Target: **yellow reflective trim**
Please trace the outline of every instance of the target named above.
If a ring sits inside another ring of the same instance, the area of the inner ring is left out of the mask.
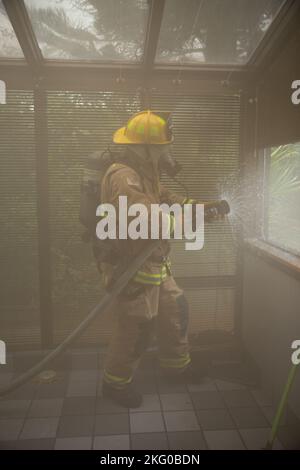
[[[165,273],[163,274],[157,278],[148,278],[144,276],[136,275],[136,278],[150,282],[160,282],[160,281],[165,279],[167,277],[167,273]]]
[[[171,368],[178,369],[186,367],[191,361],[190,359],[188,360],[184,363],[178,364],[172,364],[160,363],[160,366],[163,368]]]
[[[134,281],[139,283],[153,285],[159,286],[167,277],[167,275],[163,276],[158,280],[144,279],[146,278],[140,277],[138,276],[134,277]]]
[[[133,280],[140,283],[152,285],[158,285],[158,286],[167,278],[168,274],[168,269],[166,265],[164,263],[161,268],[161,272],[159,273],[150,273],[141,271],[137,271],[136,275],[134,276]]]
[[[162,367],[175,368],[180,368],[184,367],[191,362],[191,359],[189,355],[187,355],[181,358],[176,358],[174,359],[170,358],[166,359],[162,358],[159,359],[160,364]]]
[[[137,274],[136,277],[140,278],[141,279],[150,281],[157,282],[163,278],[167,277],[167,273],[163,273],[161,276],[153,278],[152,277],[148,277]]]
[[[156,281],[146,280],[142,278],[135,277],[134,280],[135,282],[143,284],[153,285],[157,286],[161,285],[162,281],[163,280]]]
[[[191,360],[190,358],[187,358],[182,361],[183,360],[179,360],[176,362],[166,361],[164,360],[160,361],[161,364],[168,367],[181,367],[188,364]]]
[[[157,277],[144,276],[140,274],[136,274],[136,277],[138,277],[142,279],[152,281],[156,281],[154,282],[161,280],[159,279],[167,277],[167,272],[165,272],[163,273]]]
[[[137,274],[138,275],[146,278],[153,279],[159,279],[161,276],[161,274],[154,274],[146,273],[138,271]]]
[[[180,357],[174,358],[160,358],[160,361],[171,363],[175,363],[187,361],[185,360],[190,359],[190,355],[188,354],[186,354]]]
[[[106,371],[104,371],[104,379],[108,379],[107,382],[113,383],[117,383],[121,385],[123,384],[125,385],[131,382],[132,378],[127,379],[120,377],[115,376],[110,374]]]
[[[161,278],[162,274],[166,273],[166,266],[163,266],[162,269],[161,273],[156,273],[156,274],[144,272],[142,271],[137,271],[137,275],[143,276],[143,277],[151,279],[157,279]]]
[[[156,285],[161,283],[161,278],[157,279],[148,279],[137,275],[137,276],[134,277],[134,280],[138,282],[142,282]]]

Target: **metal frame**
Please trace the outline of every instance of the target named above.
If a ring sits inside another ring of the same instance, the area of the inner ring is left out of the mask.
[[[261,241],[267,244],[280,250],[288,255],[294,256],[298,258],[300,257],[299,253],[295,250],[294,252],[291,248],[286,248],[281,245],[274,240],[269,238],[269,215],[270,199],[269,188],[270,182],[271,160],[271,150],[272,146],[266,148],[260,149],[258,153],[259,157],[259,164],[261,176],[260,180],[260,184],[262,188],[263,193],[263,197],[262,201],[260,205],[260,219],[262,228],[257,234],[257,238]]]
[[[204,70],[200,73],[193,70],[183,70],[180,74],[180,84],[176,82],[176,70],[163,68],[153,68],[152,72],[146,79],[142,69],[133,66],[122,70],[122,80],[120,80],[120,67],[104,67],[72,66],[54,63],[44,64],[41,75],[38,75],[43,78],[46,90],[76,90],[81,91],[124,90],[142,88],[159,88],[171,92],[179,87],[185,92],[195,92],[210,88],[211,92],[216,88],[222,89],[225,94],[227,90],[236,91],[248,87],[253,75],[241,70],[230,73],[230,81],[228,81],[229,72],[225,70]],[[6,61],[0,65],[0,76],[6,83],[7,89],[33,89],[37,77],[24,62]]]
[[[39,74],[43,65],[44,60],[37,41],[23,0],[2,0],[11,23],[23,52],[26,61],[34,74]]]
[[[263,169],[262,182],[263,199],[262,206],[262,233],[259,234],[259,237],[266,241],[268,241],[269,226],[268,222],[270,197],[269,194],[270,172],[271,160],[271,148],[265,148],[259,151],[259,156],[260,164]]]
[[[249,82],[257,78],[270,63],[285,38],[297,28],[297,14],[300,10],[300,2],[296,0],[286,0],[269,29],[246,65],[230,66],[186,65],[186,66],[155,64],[155,57],[164,10],[165,0],[151,0],[144,49],[144,58],[142,62],[137,64],[125,63],[102,63],[90,61],[56,61],[44,59],[41,52],[37,41],[23,0],[2,0],[16,35],[24,54],[25,60],[11,59],[0,60],[0,67],[1,75],[7,82],[7,86],[11,88],[17,85],[22,86],[22,74],[26,75],[24,87],[29,88],[32,84],[31,77],[44,77],[46,89],[69,89],[73,87],[87,89],[91,86],[95,89],[93,82],[97,82],[100,90],[107,80],[112,85],[119,83],[120,69],[122,73],[122,82],[124,78],[127,88],[131,83],[146,90],[151,86],[152,79],[160,79],[173,80],[180,69],[180,77],[183,82],[190,80],[212,79],[218,81],[227,81],[228,77],[235,77],[235,81]],[[74,73],[76,69],[76,78]]]
[[[144,56],[142,78],[142,108],[150,108],[151,94],[149,83],[149,79],[154,68],[155,59],[156,53],[160,32],[165,4],[165,0],[152,0],[149,14],[149,18],[146,35],[146,39],[144,47]]]
[[[253,196],[243,194],[245,186],[244,181],[246,174],[245,168],[249,163],[250,156],[253,156],[255,143],[255,128],[256,122],[255,103],[253,97],[255,97],[255,89],[248,89],[246,92],[241,94],[241,119],[240,142],[240,181],[239,192],[245,202],[248,198]],[[244,233],[244,228],[240,222],[238,237],[237,260],[236,283],[236,291],[234,309],[234,334],[241,347],[242,329],[242,317],[241,313],[243,308],[243,290],[244,278],[243,274],[244,270],[244,251],[243,242],[245,234]]]
[[[52,299],[51,259],[50,236],[49,192],[48,189],[49,180],[48,173],[48,135],[47,102],[47,93],[42,82],[36,84],[34,92],[34,106],[35,110],[34,115],[35,130],[36,152],[37,203],[38,233],[39,290],[41,343],[43,349],[51,348],[53,345],[53,322]]]
[[[270,66],[276,55],[278,55],[284,46],[286,41],[299,26],[300,2],[297,0],[286,0],[265,35],[263,39],[253,53],[250,58],[248,65],[256,68],[255,78],[257,78]]]
[[[156,53],[160,32],[165,4],[165,0],[152,0],[150,8],[149,18],[146,35],[146,39],[144,47],[144,56],[143,67],[145,75],[149,73],[153,69],[155,60]]]

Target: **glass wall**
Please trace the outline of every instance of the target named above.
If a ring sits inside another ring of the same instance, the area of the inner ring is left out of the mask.
[[[146,32],[146,28],[148,13],[148,0],[55,0],[25,0],[26,5],[39,46],[46,59],[68,60],[124,61],[137,62],[141,60]]]
[[[265,181],[265,236],[266,240],[293,253],[300,254],[300,148],[300,142],[291,144],[274,147],[265,150],[265,166],[266,170]]]
[[[24,91],[7,91],[6,104],[0,104],[0,196],[1,200],[0,221],[0,257],[1,261],[0,278],[0,325],[1,339],[5,341],[10,351],[14,345],[40,344],[40,323],[38,268],[37,190],[36,185],[36,162],[34,124],[34,108],[33,93]]]
[[[280,8],[285,2],[280,0],[167,0],[163,20],[156,58],[157,62],[163,63],[202,64],[245,64],[264,36]]]
[[[20,46],[17,39],[14,31],[10,22],[3,4],[2,0],[0,0],[0,58],[22,58],[23,54]]]

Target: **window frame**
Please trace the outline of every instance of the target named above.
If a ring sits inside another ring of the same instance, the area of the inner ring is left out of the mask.
[[[259,201],[258,195],[253,192],[253,197],[255,197],[257,210],[256,217],[256,227],[254,236],[244,239],[244,245],[247,250],[259,256],[276,267],[300,281],[300,254],[277,243],[268,237],[268,210],[269,204],[268,187],[270,164],[271,146],[262,149],[257,150],[257,169],[256,173],[258,181],[257,189],[262,189],[263,200]],[[267,159],[265,154],[269,154]]]

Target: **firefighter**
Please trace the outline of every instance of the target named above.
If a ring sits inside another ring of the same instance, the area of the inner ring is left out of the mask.
[[[154,332],[156,333],[159,351],[158,358],[161,369],[166,376],[175,380],[185,380],[193,372],[187,334],[188,324],[188,303],[182,290],[176,283],[171,273],[169,255],[170,248],[168,239],[159,240],[158,247],[140,269],[121,294],[116,299],[114,307],[115,326],[105,362],[102,389],[103,395],[126,407],[133,408],[139,407],[142,402],[142,396],[132,385],[133,376]],[[118,209],[119,196],[127,196],[128,205],[142,203],[150,210],[151,203],[160,204],[164,202],[168,204],[194,202],[171,192],[161,185],[159,166],[164,156],[169,157],[169,147],[173,140],[168,113],[158,113],[150,111],[143,111],[133,116],[124,127],[116,131],[113,138],[115,144],[126,145],[126,149],[124,161],[112,164],[103,177],[101,188],[101,202],[113,204]],[[101,270],[106,288],[110,286],[120,270],[120,266],[127,266],[148,241],[143,240],[118,239],[114,241],[113,253],[117,263],[101,262]]]

